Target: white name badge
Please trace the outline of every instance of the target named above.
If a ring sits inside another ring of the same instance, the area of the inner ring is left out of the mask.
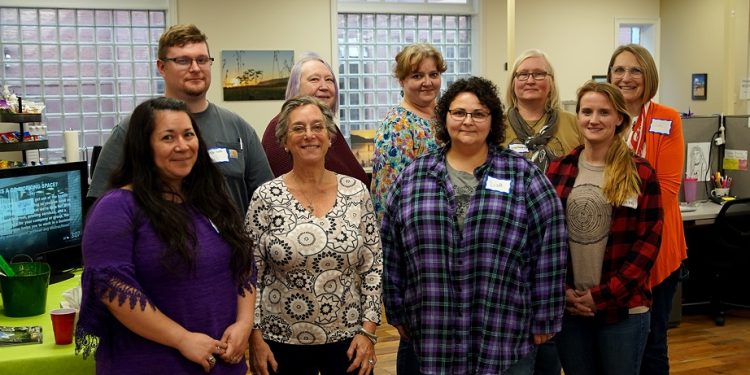
[[[638,205],[637,198],[637,196],[634,196],[625,200],[622,205],[625,207],[634,208],[632,209],[637,209]]]
[[[650,131],[654,133],[669,135],[671,131],[672,120],[653,119],[650,126]]]
[[[508,148],[513,151],[517,153],[522,154],[528,153],[529,150],[528,149],[526,145],[522,144],[509,144]]]
[[[228,162],[229,160],[229,154],[226,148],[213,148],[208,150],[210,158],[211,158],[214,163],[219,163]]]
[[[487,189],[504,193],[510,193],[510,180],[504,179],[499,179],[489,176],[488,176],[486,184]]]

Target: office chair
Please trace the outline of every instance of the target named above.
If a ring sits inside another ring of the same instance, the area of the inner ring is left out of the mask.
[[[714,282],[712,289],[712,308],[716,325],[723,326],[726,320],[725,313],[728,306],[750,308],[750,293],[746,293],[747,273],[750,268],[750,198],[743,198],[725,202],[714,223],[714,237],[716,245],[716,252],[711,258],[711,264],[713,268]]]

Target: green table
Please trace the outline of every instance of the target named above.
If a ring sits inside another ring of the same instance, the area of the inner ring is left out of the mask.
[[[76,356],[74,352],[74,344],[64,345],[56,345],[49,311],[60,307],[59,303],[62,299],[62,293],[80,284],[80,271],[75,273],[75,277],[49,286],[48,290],[46,312],[41,315],[31,317],[15,318],[5,316],[1,298],[0,302],[0,325],[7,326],[28,326],[37,325],[42,327],[43,337],[43,343],[12,346],[0,346],[0,372],[4,375],[68,374],[95,374],[95,363],[92,356],[83,361],[82,356]]]

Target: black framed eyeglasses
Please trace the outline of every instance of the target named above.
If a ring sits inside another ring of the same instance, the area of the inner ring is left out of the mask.
[[[553,75],[547,72],[522,72],[520,73],[516,73],[515,76],[518,80],[522,81],[526,81],[531,77],[535,80],[539,81],[544,79],[548,76],[552,76]]]
[[[213,57],[205,56],[200,56],[193,58],[185,56],[170,58],[163,58],[159,60],[166,62],[170,61],[182,67],[187,67],[191,66],[193,62],[200,66],[212,65],[214,59]]]

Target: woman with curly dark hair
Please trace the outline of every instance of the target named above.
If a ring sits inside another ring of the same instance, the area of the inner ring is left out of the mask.
[[[252,253],[252,240],[244,230],[242,217],[226,190],[223,176],[211,160],[206,145],[184,101],[157,97],[140,104],[133,112],[125,141],[123,164],[111,179],[113,188],[97,200],[88,216],[83,238],[84,270],[82,280],[83,295],[76,335],[76,351],[82,351],[85,357],[95,350],[97,373],[118,374],[142,374],[165,373],[198,374],[210,371],[214,374],[246,374],[247,368],[244,358],[254,317],[256,271]]]
[[[405,169],[396,181],[387,199],[381,230],[384,258],[384,300],[389,323],[409,334],[417,354],[421,373],[533,374],[535,346],[547,341],[560,330],[564,303],[564,288],[567,240],[562,207],[550,183],[539,170],[523,157],[500,146],[504,137],[503,107],[494,84],[483,78],[474,77],[455,81],[437,103],[437,138],[445,145],[440,150],[417,159]]]

